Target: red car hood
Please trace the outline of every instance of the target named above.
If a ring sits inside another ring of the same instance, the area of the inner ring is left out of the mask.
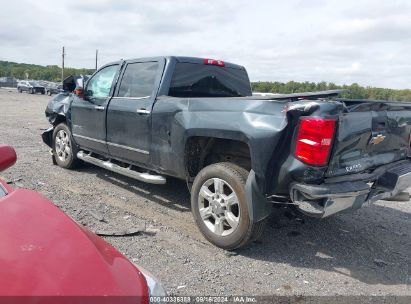
[[[53,204],[36,192],[28,190],[20,189],[12,192],[0,199],[0,296],[64,296],[103,296],[114,297],[124,300],[120,302],[144,303],[148,301],[148,289],[145,278],[139,270],[119,252],[103,240],[76,223]],[[101,299],[96,302],[102,303]]]

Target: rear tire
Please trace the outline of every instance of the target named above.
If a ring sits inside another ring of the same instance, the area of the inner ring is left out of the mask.
[[[223,162],[210,165],[202,169],[198,174],[194,180],[191,194],[191,203],[193,216],[201,232],[208,241],[221,248],[228,250],[232,250],[237,249],[246,245],[250,242],[257,240],[263,233],[266,221],[255,222],[251,221],[248,211],[248,207],[245,188],[246,181],[249,173],[248,171],[232,163]]]
[[[81,161],[76,157],[78,150],[72,139],[72,135],[68,127],[65,123],[61,123],[55,127],[53,133],[53,137],[52,148],[53,156],[57,165],[63,168],[70,169],[75,168]]]

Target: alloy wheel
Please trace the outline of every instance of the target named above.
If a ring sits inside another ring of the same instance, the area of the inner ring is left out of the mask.
[[[55,141],[55,149],[56,155],[59,159],[60,160],[64,162],[70,157],[71,153],[72,153],[70,140],[68,135],[66,131],[62,130],[61,130],[56,134]]]
[[[208,229],[215,234],[221,236],[227,236],[234,232],[239,224],[240,218],[240,206],[238,197],[231,186],[225,181],[219,178],[210,178],[201,186],[198,198],[198,205],[201,218]]]

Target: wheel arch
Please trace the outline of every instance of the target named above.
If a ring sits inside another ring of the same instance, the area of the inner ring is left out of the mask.
[[[216,136],[216,134],[197,133],[186,137],[184,149],[184,162],[188,187],[191,192],[191,184],[197,174],[204,167],[217,162],[232,162],[250,172],[245,187],[247,198],[248,209],[250,217],[253,221],[258,222],[263,220],[268,217],[272,210],[271,206],[267,201],[261,189],[257,180],[256,172],[261,172],[258,167],[262,165],[259,161],[258,150],[243,133],[234,132],[230,132],[223,136]],[[212,147],[217,143],[223,143],[229,146],[231,152],[233,147],[241,147],[239,156],[243,159],[247,159],[248,162],[238,163],[238,159],[230,160],[224,159],[212,158],[213,162],[207,162],[207,156],[213,151]]]
[[[64,123],[68,125],[68,122],[66,116],[62,114],[56,114],[52,124],[53,124],[54,127],[61,123]]]
[[[211,135],[192,135],[187,137],[185,141],[184,152],[184,164],[187,177],[189,180],[194,178],[201,169],[208,165],[220,162],[231,162],[240,166],[248,171],[252,170],[252,150],[246,138],[229,136],[223,137],[219,137]]]

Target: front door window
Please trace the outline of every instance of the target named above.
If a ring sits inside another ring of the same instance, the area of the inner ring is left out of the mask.
[[[113,82],[115,76],[118,69],[118,65],[112,65],[114,66],[109,66],[102,69],[91,78],[87,86],[87,91],[86,93],[88,97],[97,98],[105,98],[109,96]]]

